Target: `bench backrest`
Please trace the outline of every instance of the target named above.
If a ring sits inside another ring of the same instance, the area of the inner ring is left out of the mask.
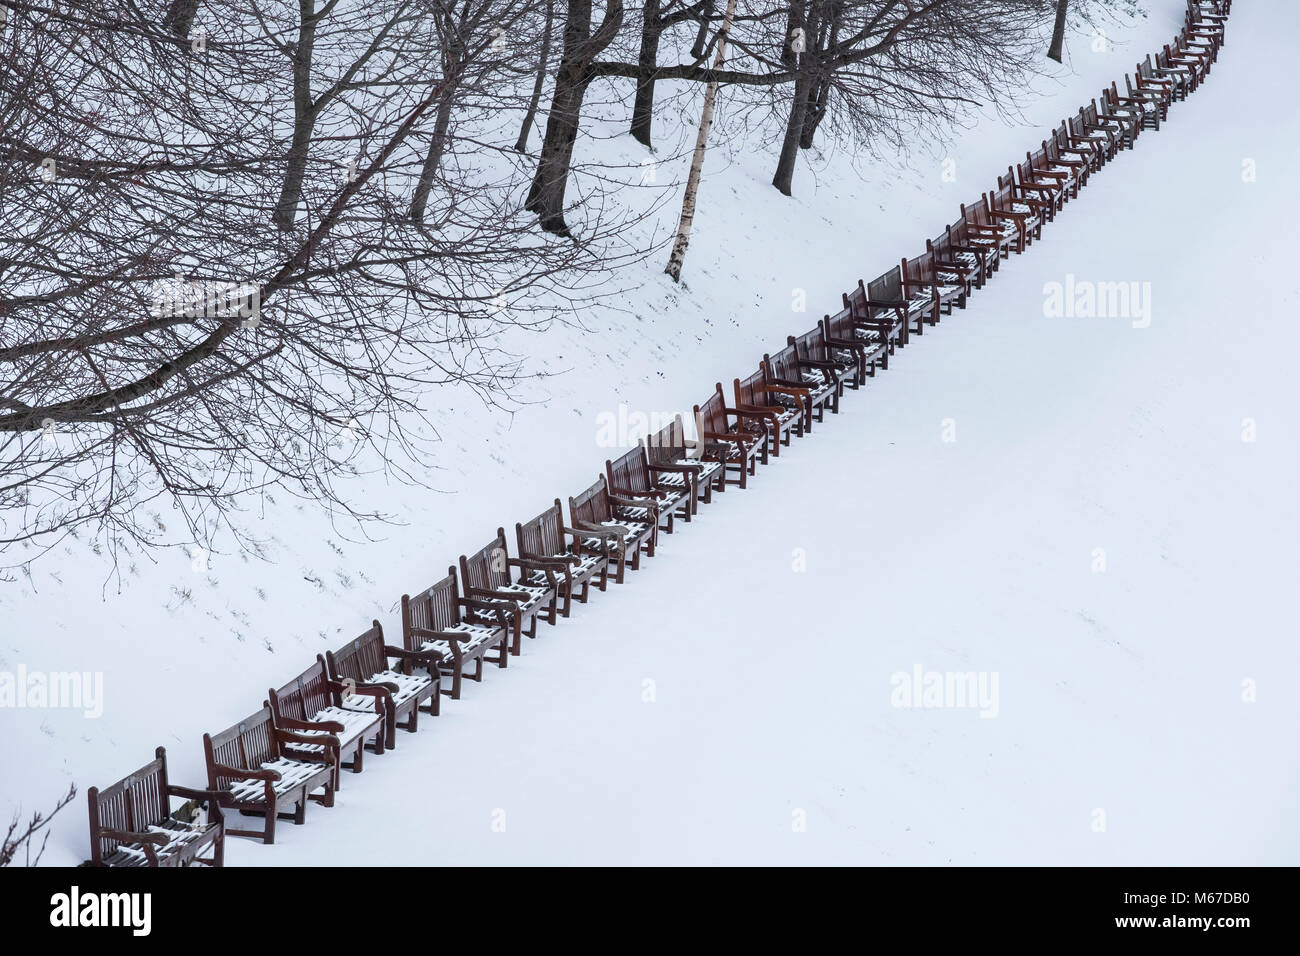
[[[902,258],[900,269],[906,287],[928,283],[934,281],[934,256],[932,251],[928,250],[921,255],[913,258]]]
[[[465,582],[467,591],[472,588],[477,589],[492,590],[511,583],[508,562],[508,551],[504,535],[499,528],[497,536],[472,555],[462,555],[459,559],[461,577]]]
[[[643,441],[649,463],[653,465],[672,464],[687,458],[686,435],[681,414],[675,416],[673,421],[666,425],[657,432],[647,436]]]
[[[787,341],[789,345],[794,347],[796,358],[805,361],[834,361],[826,342],[824,331],[820,323],[816,327],[798,336],[789,336]]]
[[[269,706],[264,705],[261,710],[216,735],[205,735],[205,748],[210,790],[228,790],[236,779],[216,772],[215,765],[222,765],[238,769],[258,769],[262,763],[277,760],[282,754],[274,732],[273,714]]]
[[[114,853],[120,844],[115,840],[100,836],[101,829],[142,832],[170,816],[165,750],[158,746],[154,760],[122,779],[102,789],[92,787],[87,791],[91,839],[91,862],[97,866]]]
[[[892,301],[904,298],[903,292],[901,271],[897,266],[870,281],[867,285],[867,292],[868,298],[874,301]],[[874,318],[878,316],[893,317],[893,310],[889,307],[872,307],[870,317]]]
[[[856,341],[856,332],[853,313],[851,309],[844,309],[832,316],[827,314],[822,321],[822,326],[827,339],[852,342]]]
[[[778,383],[782,381],[793,382],[798,382],[802,381],[795,346],[789,344],[783,349],[770,355],[764,354],[763,365],[767,383]]]
[[[992,218],[989,214],[986,196],[982,196],[980,200],[969,204],[963,203],[961,207],[963,222],[970,226],[992,226]]]
[[[344,646],[334,651],[327,651],[326,660],[329,672],[332,676],[341,681],[351,680],[359,684],[367,682],[372,676],[388,669],[388,659],[384,649],[384,639],[380,623],[374,619],[370,628]]]
[[[523,558],[546,558],[566,553],[565,540],[562,531],[563,521],[560,501],[556,499],[553,505],[529,521],[516,524],[516,536],[519,555]]]
[[[695,406],[696,427],[701,441],[705,432],[720,434],[726,434],[728,427],[725,400],[720,383],[715,386],[715,392],[709,397],[703,405]]]
[[[612,511],[605,477],[601,476],[594,484],[577,495],[569,497],[569,502],[571,519],[575,528],[581,529],[584,524],[597,524],[612,520]]]
[[[402,599],[402,614],[404,645],[408,650],[417,650],[423,639],[417,639],[413,632],[414,627],[438,631],[448,629],[461,622],[460,599],[455,568],[449,568],[447,576],[414,596],[404,595]]]
[[[1016,190],[1010,167],[1007,176],[998,176],[997,188],[986,195],[986,202],[990,210],[1009,211],[1016,197]]]
[[[269,691],[269,701],[277,720],[285,717],[308,722],[323,709],[340,703],[336,695],[329,687],[329,679],[322,659],[318,657],[317,662],[309,667],[294,679],[277,690]]]
[[[734,380],[733,388],[735,400],[738,407],[752,406],[761,407],[771,406],[777,404],[770,399],[764,377],[762,366],[743,379],[738,378]]]
[[[639,445],[615,460],[606,460],[606,474],[609,487],[637,491],[652,491],[654,486],[649,470],[645,449]]]

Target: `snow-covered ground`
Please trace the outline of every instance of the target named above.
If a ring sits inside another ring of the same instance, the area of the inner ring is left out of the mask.
[[[1300,510],[1291,491],[1299,450],[1291,362],[1300,334],[1288,321],[1297,193],[1287,174],[1297,120],[1294,103],[1266,98],[1299,17],[1294,9],[1236,5],[1226,48],[1207,86],[1172,112],[1169,125],[1103,171],[1038,243],[958,313],[898,355],[896,364],[742,491],[728,491],[614,592],[599,596],[456,702],[345,784],[334,810],[311,807],[307,827],[280,827],[276,847],[230,840],[231,865],[371,863],[1296,863],[1297,703],[1281,682],[1300,662],[1293,636]],[[396,599],[433,581],[460,554],[590,482],[614,450],[599,443],[601,415],[686,409],[836,305],[840,292],[909,253],[1063,116],[1177,31],[1181,0],[1149,0],[1150,15],[1100,54],[1075,37],[1071,71],[1026,109],[1027,127],[983,122],[951,145],[957,181],[945,183],[939,155],[888,168],[831,155],[797,174],[794,202],[768,187],[772,157],[711,151],[684,288],[673,288],[656,260],[642,265],[640,301],[586,317],[590,333],[558,328],[525,343],[547,377],[531,405],[508,417],[448,398],[439,492],[373,485],[359,491],[406,522],[372,543],[344,539],[308,507],[281,502],[250,510],[249,524],[268,539],[267,560],[218,552],[200,572],[183,551],[143,559],[105,590],[106,563],[76,546],[0,590],[0,669],[103,671],[103,712],[0,710],[0,811],[42,809],[73,779],[81,789],[115,780],[167,745],[175,781],[202,782],[201,733],[227,727],[314,658],[379,618],[397,641]],[[1151,321],[1046,316],[1044,286],[1086,281],[1150,283]],[[899,708],[899,675],[917,671],[981,674],[990,697],[978,708]],[[71,864],[87,856],[83,796],[55,822],[46,863]],[[635,167],[646,153],[626,135],[591,147]]]

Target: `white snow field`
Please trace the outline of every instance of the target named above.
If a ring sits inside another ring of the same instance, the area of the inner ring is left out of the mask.
[[[1294,359],[1300,350],[1294,270],[1300,198],[1290,173],[1299,125],[1293,98],[1272,95],[1300,20],[1293,5],[1236,3],[1225,48],[1206,85],[1097,177],[1030,249],[960,310],[897,355],[895,363],[740,491],[732,488],[660,544],[659,556],[526,646],[505,672],[494,669],[358,776],[346,775],[334,809],[310,806],[306,827],[279,826],[276,846],[229,839],[227,864],[1293,864],[1300,861],[1295,735],[1300,705],[1287,681],[1300,671],[1294,599],[1300,516],[1293,480],[1300,462]],[[346,538],[308,507],[281,501],[250,509],[249,524],[267,539],[266,559],[218,552],[200,572],[182,550],[132,559],[119,588],[103,559],[73,545],[0,589],[0,669],[103,671],[102,717],[71,710],[0,710],[0,812],[43,810],[73,780],[80,796],[54,823],[45,864],[73,864],[87,857],[84,790],[116,780],[167,746],[174,782],[202,785],[201,733],[230,726],[321,653],[360,633],[373,616],[398,643],[397,598],[433,582],[457,556],[588,484],[615,450],[597,442],[601,414],[685,410],[838,304],[839,293],[909,253],[1054,124],[1178,30],[1183,0],[1147,0],[1150,15],[1098,54],[1079,36],[1060,84],[1026,109],[1027,127],[985,121],[953,142],[957,182],[941,182],[938,156],[891,168],[834,157],[797,173],[795,202],[770,189],[771,157],[711,150],[701,194],[702,231],[686,262],[686,287],[673,288],[657,258],[640,267],[641,302],[589,316],[594,335],[561,328],[521,343],[551,377],[513,418],[448,397],[439,493],[373,483],[358,492],[406,522],[368,543]],[[1134,282],[1149,290],[1150,318],[1047,316],[1047,283]],[[973,672],[989,696],[975,707],[901,707],[898,676]],[[646,152],[627,136],[599,145],[635,167]],[[793,313],[794,289],[806,290],[809,312]]]

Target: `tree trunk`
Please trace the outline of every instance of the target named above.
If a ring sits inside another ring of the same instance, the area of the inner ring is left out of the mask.
[[[411,220],[417,223],[423,223],[428,200],[445,147],[453,106],[452,86],[448,83],[448,88],[439,102],[436,117],[433,137],[408,213]]]
[[[632,115],[630,131],[633,137],[647,147],[652,146],[651,133],[655,83],[653,72],[657,65],[658,50],[663,27],[659,19],[659,0],[645,0],[643,11],[643,22],[638,66],[648,74],[638,77]]]
[[[543,230],[568,236],[569,230],[564,220],[564,197],[586,89],[591,79],[590,67],[596,56],[609,45],[621,25],[623,14],[622,0],[607,0],[605,17],[595,35],[591,34],[592,0],[567,0],[568,9],[565,26],[563,52],[557,73],[552,103],[538,164],[525,204],[527,210],[538,213]]]
[[[552,39],[554,16],[554,0],[546,0],[545,27],[540,54],[539,66],[529,104],[515,148],[517,152],[524,153],[527,149],[527,144],[536,115],[544,87]]]
[[[681,215],[674,245],[666,272],[676,282],[680,281],[680,276],[689,241],[696,205],[699,182],[715,105],[718,83],[714,81],[709,83],[706,89],[696,144],[684,195]],[[713,67],[717,71],[723,63],[728,35],[738,0],[728,0]]]
[[[314,40],[315,21],[314,0],[299,0],[300,18],[299,37],[293,56],[293,72],[295,117],[293,136],[286,160],[286,170],[281,191],[273,216],[273,221],[281,231],[288,231],[293,228],[304,179],[314,125],[315,111],[311,90],[311,70]]]
[[[1058,0],[1053,35],[1047,56],[1059,63],[1062,62],[1064,37],[1065,37],[1068,0]]]
[[[808,75],[799,75],[794,84],[794,90],[789,117],[776,171],[772,183],[783,195],[790,196],[792,192],[792,179],[798,154],[813,81]]]
[[[180,38],[188,38],[200,5],[200,0],[171,0],[164,18],[164,25],[176,36]]]

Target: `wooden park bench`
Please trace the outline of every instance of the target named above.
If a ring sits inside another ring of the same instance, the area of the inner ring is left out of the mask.
[[[1153,91],[1145,94],[1133,95],[1124,95],[1119,92],[1117,81],[1112,81],[1109,87],[1103,90],[1103,99],[1111,111],[1118,116],[1125,113],[1132,117],[1138,131],[1145,129],[1159,130],[1164,108],[1163,97]]]
[[[326,746],[314,742],[317,738],[330,737],[337,742],[334,746],[337,752],[336,767],[347,766],[355,773],[362,772],[364,754],[367,747],[377,754],[384,753],[386,738],[386,717],[379,691],[361,692],[360,696],[369,697],[369,708],[363,709],[343,707],[344,693],[356,695],[357,691],[329,677],[324,658],[318,655],[317,661],[297,677],[280,688],[268,690],[268,700],[277,728],[290,731],[313,742],[288,741],[282,746],[288,757],[307,759],[307,755],[317,756],[325,752]],[[341,780],[336,776],[333,790],[340,790]]]
[[[934,297],[924,291],[910,294],[905,290],[902,269],[896,266],[867,284],[867,305],[873,315],[885,314],[892,311],[901,328],[898,340],[900,346],[906,345],[910,339],[913,320],[917,335],[923,333],[923,325],[927,318],[937,321],[934,315]]]
[[[801,397],[805,415],[804,422],[805,433],[811,430],[814,421],[823,421],[827,408],[837,412],[840,389],[839,383],[833,374],[801,361],[793,344],[789,344],[780,351],[762,356],[766,384],[797,390],[796,394]]]
[[[755,413],[743,412],[726,406],[721,384],[717,382],[714,392],[703,405],[695,405],[693,411],[701,459],[721,466],[720,481],[737,484],[743,489],[747,487],[747,478],[755,474],[758,459],[767,462],[767,441],[764,433],[757,433],[752,422],[762,423],[762,416]]]
[[[214,791],[192,789],[169,784],[165,750],[158,746],[153,761],[119,781],[102,789],[91,787],[88,791],[91,866],[134,867],[182,867],[199,863],[216,867],[223,866],[225,830],[219,795]],[[188,800],[177,812],[171,809],[173,796]],[[201,815],[199,805],[206,807]]]
[[[1032,205],[1023,200],[1013,180],[1009,181],[1007,176],[999,176],[997,189],[984,195],[985,207],[990,220],[1001,224],[1004,237],[1014,238],[1017,254],[1022,253],[1033,240],[1041,236],[1043,217],[1035,208],[1039,200]]]
[[[327,651],[324,657],[329,677],[347,688],[341,701],[344,708],[366,711],[375,696],[382,702],[386,731],[385,747],[390,749],[396,746],[396,726],[404,720],[404,728],[411,733],[417,732],[421,703],[432,717],[439,714],[440,690],[437,653],[421,653],[386,645],[380,623],[376,619],[367,631],[335,651]],[[390,663],[390,658],[398,661],[400,670]]]
[[[520,635],[536,638],[537,619],[542,618],[553,626],[557,620],[558,584],[550,568],[538,562],[510,557],[503,529],[498,527],[497,536],[472,555],[459,557],[461,579],[467,597],[490,602],[500,602],[514,606],[512,651],[516,656],[520,651]]]
[[[992,277],[1000,267],[1001,259],[1009,257],[1011,251],[1018,246],[1020,238],[1018,229],[1014,221],[995,219],[991,216],[985,196],[980,201],[971,205],[961,204],[962,219],[966,226],[967,234],[966,243],[973,249],[980,250],[985,258],[988,276]]]
[[[1160,78],[1144,71],[1146,67],[1140,61],[1136,66],[1134,75],[1125,74],[1126,88],[1130,98],[1144,98],[1157,109],[1157,117],[1159,121],[1166,121],[1169,107],[1175,101],[1175,85],[1172,79]]]
[[[840,358],[851,358],[857,362],[859,379],[875,376],[877,368],[888,369],[889,349],[881,337],[871,338],[862,335],[850,306],[833,315],[825,315],[821,324],[826,341]],[[763,372],[760,366],[759,375]]]
[[[900,268],[904,298],[910,301],[920,301],[927,295],[933,302],[925,318],[933,325],[938,323],[941,315],[952,313],[954,306],[966,308],[966,285],[960,281],[946,282],[941,276],[932,249],[928,248],[924,254],[911,258],[902,257]]]
[[[1177,66],[1170,63],[1163,48],[1154,55],[1148,54],[1145,59],[1139,66],[1139,71],[1143,76],[1168,83],[1173,101],[1184,101],[1189,93],[1194,91],[1195,77],[1193,71],[1184,66]]]
[[[984,264],[979,253],[968,247],[962,247],[953,240],[953,226],[947,226],[944,233],[932,240],[926,239],[927,254],[931,257],[938,283],[960,286],[963,292],[963,298],[968,298],[973,288],[981,288],[984,278]]]
[[[1133,149],[1137,138],[1141,131],[1142,125],[1140,118],[1135,111],[1128,108],[1116,109],[1116,105],[1108,101],[1109,90],[1104,89],[1099,103],[1094,101],[1099,122],[1106,128],[1114,132],[1118,149]]]
[[[723,465],[716,461],[708,461],[700,457],[701,443],[686,437],[682,415],[675,415],[673,420],[658,431],[640,440],[646,451],[647,459],[654,469],[660,481],[668,487],[690,488],[692,513],[698,513],[698,503],[711,503],[714,486],[721,492],[725,490]]]
[[[1015,195],[1020,202],[1038,213],[1042,222],[1053,221],[1057,212],[1061,210],[1068,196],[1067,183],[1068,176],[1063,172],[1044,173],[1035,167],[1035,153],[1027,152],[1025,161],[1008,168],[1007,176],[1015,185]],[[1036,161],[1046,168],[1045,155],[1040,154]]]
[[[1064,121],[1042,144],[1042,153],[1045,164],[1044,171],[1065,172],[1068,177],[1065,182],[1070,198],[1077,198],[1080,190],[1086,186],[1092,169],[1090,158],[1091,149],[1086,147],[1073,147],[1070,143],[1066,125]]]
[[[1082,107],[1076,116],[1069,120],[1071,145],[1082,148],[1089,148],[1093,151],[1092,160],[1092,171],[1097,171],[1116,156],[1119,148],[1119,141],[1115,128],[1110,124],[1102,123],[1094,102]]]
[[[838,389],[833,409],[838,412],[838,404],[846,388],[859,389],[865,376],[856,355],[846,353],[843,349],[832,346],[826,339],[824,328],[820,321],[813,328],[800,335],[787,337],[787,345],[794,347],[801,374],[805,381],[832,380]]]
[[[227,835],[261,837],[266,844],[273,844],[277,819],[290,819],[297,825],[304,824],[307,802],[314,801],[332,808],[338,764],[338,739],[330,735],[309,736],[276,727],[270,706],[263,705],[262,709],[222,732],[204,735],[203,741],[210,790],[217,791],[223,808],[234,809],[247,816],[263,816],[264,822],[262,830],[238,830],[227,827]],[[320,750],[289,755],[286,750],[288,744],[310,745]]]
[[[508,662],[510,641],[514,628],[509,609],[501,603],[460,596],[455,567],[448,567],[448,575],[415,596],[403,595],[401,601],[404,646],[407,651],[424,653],[437,652],[439,673],[449,670],[452,681],[451,698],[460,699],[462,681],[468,665],[474,664],[473,680],[482,682],[484,660],[505,668]],[[488,652],[495,649],[496,657],[488,657]]]
[[[872,288],[859,279],[856,287],[851,293],[842,293],[842,305],[851,317],[854,330],[854,337],[870,345],[884,347],[882,367],[887,369],[889,359],[902,344],[907,332],[906,311],[894,306],[872,305]],[[882,286],[876,290],[878,299],[888,298],[889,294]],[[887,275],[896,274],[896,270],[891,270]],[[881,279],[873,280],[873,286]]]
[[[693,487],[688,483],[684,486],[663,480],[663,476],[676,474],[671,470],[665,470],[651,464],[644,447],[640,444],[626,452],[619,458],[606,461],[607,486],[610,493],[629,499],[639,500],[644,499],[656,503],[661,530],[669,534],[673,533],[675,517],[680,517],[689,523],[693,514]]]
[[[587,603],[590,585],[594,581],[601,592],[606,590],[610,553],[595,554],[582,550],[579,543],[585,538],[581,533],[564,525],[560,500],[555,498],[553,506],[529,521],[516,524],[516,539],[520,558],[548,567],[554,573],[558,597],[564,601],[559,607],[562,617],[570,617],[572,600]]]
[[[761,366],[744,379],[733,379],[734,407],[740,412],[754,413],[763,416],[763,427],[753,433],[769,443],[768,452],[779,457],[782,445],[790,445],[792,435],[802,435],[804,419],[801,392],[776,385],[769,385],[765,380],[764,372]]]
[[[634,499],[611,493],[602,475],[594,484],[577,495],[568,497],[571,528],[584,535],[578,545],[585,553],[598,554],[615,563],[615,583],[623,583],[625,569],[639,570],[642,550],[652,558],[655,553],[660,512],[658,502],[646,499]]]

